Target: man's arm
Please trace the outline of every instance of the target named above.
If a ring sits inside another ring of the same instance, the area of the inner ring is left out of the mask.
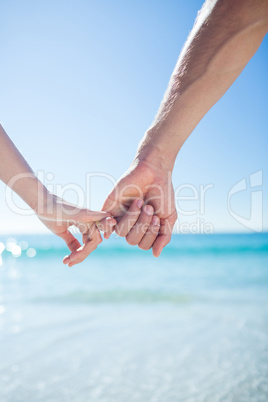
[[[119,181],[116,187],[109,195],[102,209],[108,210],[120,219],[124,214],[120,208],[123,201],[127,206],[127,199],[142,197],[145,203],[153,206],[154,212],[160,219],[160,228],[157,237],[152,237],[151,233],[144,233],[141,241],[141,233],[136,224],[130,223],[128,233],[125,229],[122,233],[130,244],[139,244],[139,248],[146,249],[153,247],[154,256],[159,256],[162,250],[170,240],[172,231],[176,218],[175,206],[171,176],[176,157],[182,145],[205,114],[222,96],[232,84],[257,50],[267,32],[268,22],[268,0],[206,0],[180,55],[159,110],[151,126],[147,131],[140,144],[135,158],[129,169]],[[115,229],[120,236],[121,223],[119,222]],[[124,229],[126,226],[126,219],[124,219]]]
[[[146,133],[139,147],[137,158],[147,160],[161,167],[172,169],[178,152],[185,141],[202,118],[209,110],[222,96],[237,78],[259,47],[268,29],[268,0],[208,0],[204,4],[192,30],[179,57],[178,61],[170,80],[167,90],[156,117],[151,126]]]
[[[34,174],[32,170],[6,133],[0,123],[0,179],[20,196],[35,212],[40,220],[54,233],[59,236],[64,240],[71,251],[70,256],[64,258],[64,263],[70,266],[82,261],[90,252],[94,250],[101,241],[101,236],[94,222],[102,221],[98,224],[104,231],[116,224],[115,220],[109,217],[108,213],[87,210],[78,208],[66,202],[60,198],[50,193]],[[76,238],[69,232],[68,228],[74,224],[76,225],[83,235],[83,248]]]

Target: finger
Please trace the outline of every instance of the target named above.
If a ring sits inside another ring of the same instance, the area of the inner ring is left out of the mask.
[[[164,247],[170,242],[173,228],[177,219],[177,213],[175,209],[174,211],[168,218],[160,220],[160,227],[159,234],[155,241],[153,245],[153,256],[158,257],[161,253]]]
[[[153,254],[155,257],[159,257],[163,249],[170,241],[174,224],[173,221],[166,219],[161,219],[160,222],[160,227],[158,236],[155,241],[153,245]]]
[[[74,251],[81,247],[81,246],[78,240],[68,231],[63,235],[61,236],[62,238],[65,242],[70,250],[70,251]]]
[[[87,209],[83,209],[74,216],[73,218],[79,222],[95,222],[104,220],[106,218],[111,216],[111,214],[107,212],[101,211],[92,211]]]
[[[113,196],[113,191],[107,198],[104,203],[102,209],[102,211],[108,211],[114,213],[116,209],[117,210],[119,206],[119,202],[115,200],[117,198]]]
[[[111,227],[104,232],[103,235],[105,239],[109,239],[111,235],[115,229],[115,226],[113,226]],[[116,217],[118,218],[113,218],[116,220],[116,224],[118,224],[122,218],[120,217]]]
[[[139,247],[140,248],[144,250],[149,250],[152,246],[156,239],[158,235],[160,226],[160,220],[158,216],[153,216],[151,223],[142,239],[141,240],[138,245]]]
[[[97,248],[98,244],[98,243],[93,242],[93,240],[91,240],[78,249],[74,251],[66,258],[65,259],[64,263],[69,265],[68,266],[70,267],[81,262],[93,251]]]
[[[60,221],[67,222],[71,225],[75,224],[75,226],[78,222],[83,223],[89,223],[103,220],[107,217],[111,216],[111,214],[107,212],[97,211],[93,211],[86,209],[81,209],[67,205],[64,205],[61,209],[57,211],[57,213],[56,220]],[[52,220],[52,218],[47,218],[47,220]],[[55,220],[55,218],[53,215],[53,220]]]
[[[95,226],[94,232],[91,228],[90,235],[87,236],[86,234],[83,235],[84,245],[73,251],[72,252],[69,256],[64,258],[64,263],[69,265],[69,267],[70,267],[83,261],[90,253],[96,249],[98,245],[102,242],[102,239],[98,229]]]
[[[160,234],[156,239],[153,245],[153,254],[155,257],[159,257],[164,247],[170,242],[171,238],[171,234]]]
[[[104,232],[110,232],[112,230],[113,232],[113,228],[117,223],[116,219],[115,219],[111,217],[108,217],[103,219],[99,222],[96,222],[96,227],[97,225],[98,229]]]
[[[151,222],[154,211],[153,207],[150,205],[145,205],[143,208],[137,221],[130,231],[127,235],[126,238],[127,242],[131,245],[137,245],[141,241],[147,230]]]
[[[143,204],[143,200],[139,198],[133,201],[129,209],[122,218],[119,223],[115,226],[115,230],[118,235],[122,237],[125,237],[129,232],[132,228],[138,219],[141,212],[141,208]]]
[[[114,230],[114,227],[110,229],[105,232],[104,233],[103,235],[105,239],[109,239]]]

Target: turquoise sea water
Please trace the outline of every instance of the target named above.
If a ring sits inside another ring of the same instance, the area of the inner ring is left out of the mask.
[[[102,244],[85,262],[72,268],[65,267],[61,261],[67,252],[63,242],[52,236],[17,236],[0,238],[1,265],[0,270],[0,402],[58,401],[91,402],[115,402],[235,401],[268,401],[268,234],[247,235],[174,235],[172,241],[159,259],[152,258],[152,254],[127,245],[124,240],[115,238]]]

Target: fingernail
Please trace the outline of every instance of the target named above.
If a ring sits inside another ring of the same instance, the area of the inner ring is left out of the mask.
[[[115,222],[114,218],[110,217],[107,217],[106,219],[106,223],[107,223],[109,227],[110,225],[110,227],[115,225],[115,223],[113,222]]]
[[[143,200],[139,199],[137,202],[138,209],[139,208],[141,208],[143,204]]]
[[[144,212],[149,216],[152,216],[154,212],[154,210],[152,206],[148,205],[147,204],[144,208]]]
[[[69,259],[70,259],[68,255],[63,258],[63,263],[66,264],[68,263]]]
[[[156,216],[155,215],[152,219],[152,225],[159,226],[160,226],[159,218]]]

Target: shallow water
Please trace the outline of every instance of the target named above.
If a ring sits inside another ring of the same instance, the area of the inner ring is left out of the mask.
[[[61,259],[67,253],[61,240],[51,236],[19,237],[12,240],[0,238],[10,251],[3,250],[0,271],[0,400],[4,402],[45,401],[105,402],[234,401],[268,401],[268,234],[247,235],[175,236],[160,258],[155,260],[151,254],[129,246],[121,239],[114,239],[101,245],[84,263],[70,269],[61,264]]]

